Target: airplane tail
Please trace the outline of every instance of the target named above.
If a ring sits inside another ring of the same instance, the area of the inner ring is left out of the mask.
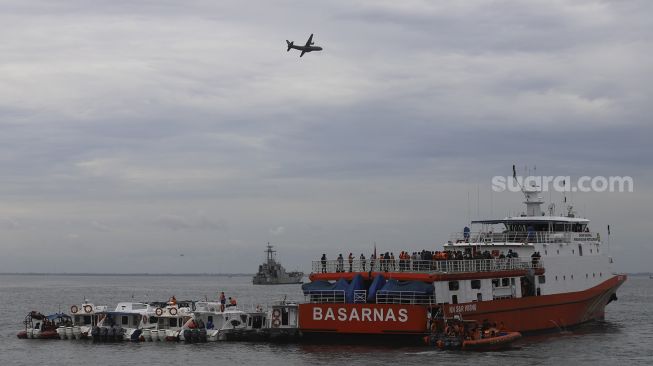
[[[287,47],[287,51],[290,51],[293,45],[294,41],[290,41],[286,40],[288,48]]]

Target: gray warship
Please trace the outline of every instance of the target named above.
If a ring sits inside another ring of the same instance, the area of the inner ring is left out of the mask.
[[[276,251],[272,249],[274,247],[268,242],[266,252],[266,262],[260,265],[258,272],[252,279],[253,284],[258,285],[289,284],[297,284],[302,283],[302,279],[305,273],[299,271],[287,272],[281,264],[275,260],[275,255]]]

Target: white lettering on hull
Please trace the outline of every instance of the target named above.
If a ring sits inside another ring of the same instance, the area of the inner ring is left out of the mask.
[[[395,315],[395,310],[391,308],[373,308],[375,309],[365,308],[360,309],[356,308],[349,308],[340,307],[336,309],[329,307],[325,309],[318,307],[313,307],[313,320],[319,321],[324,320],[337,320],[342,322],[346,321],[369,322],[374,322],[378,321],[387,322],[400,322],[404,323],[408,321],[408,310],[404,308],[399,308]]]
[[[476,302],[471,304],[451,305],[448,309],[450,314],[454,314],[468,312],[473,312],[477,311],[477,306]]]

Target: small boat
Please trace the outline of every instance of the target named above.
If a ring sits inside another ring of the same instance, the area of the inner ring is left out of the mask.
[[[63,313],[57,313],[46,316],[36,311],[32,311],[27,314],[23,322],[25,330],[18,333],[16,337],[23,339],[58,339],[59,337],[57,330],[60,326],[69,326],[73,323],[71,317]]]
[[[151,307],[147,304],[143,303],[119,302],[114,311],[108,311],[100,313],[97,321],[97,325],[92,329],[91,334],[94,341],[98,342],[117,341],[121,341],[125,340],[137,342],[142,340],[141,335],[144,329],[151,329],[156,327],[156,324],[148,323],[148,314],[152,312]]]
[[[57,330],[56,330],[61,340],[69,339],[67,340],[77,339],[75,340],[90,338],[92,329],[97,325],[99,314],[107,311],[108,310],[107,306],[97,306],[85,300],[84,304],[78,305],[73,305],[69,308],[72,315],[72,324],[58,326]]]
[[[508,331],[498,330],[494,325],[484,324],[481,326],[475,321],[464,321],[458,318],[452,319],[434,319],[432,325],[432,334],[423,338],[425,343],[443,350],[493,351],[510,348],[513,342],[521,338],[521,333]]]
[[[205,328],[206,332],[207,341],[244,340],[248,332],[248,328],[249,314],[241,310],[236,306],[227,306],[223,309],[220,303],[216,302],[198,302],[193,313],[193,319],[198,328],[193,328],[185,327],[182,331],[182,336],[180,339],[192,343],[195,339],[194,333],[198,330],[200,331]],[[192,322],[185,325],[193,326]],[[187,335],[193,336],[191,339]]]
[[[492,336],[485,338],[474,340],[464,340],[462,344],[462,349],[465,350],[488,351],[492,351],[510,348],[513,342],[521,338],[522,337],[521,333],[517,332],[500,332]]]

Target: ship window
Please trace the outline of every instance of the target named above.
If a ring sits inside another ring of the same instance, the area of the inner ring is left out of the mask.
[[[593,277],[595,277],[595,273],[593,273]]]
[[[574,278],[573,273],[571,276],[572,281]]]
[[[84,324],[86,325],[91,324],[91,316],[84,316]]]
[[[557,252],[558,256],[560,253],[560,251],[558,249]]]
[[[285,308],[283,308],[282,311],[282,325],[288,325],[289,323],[289,314],[287,309]]]
[[[207,317],[207,319],[209,322],[213,322],[213,315],[212,317],[211,315]]]
[[[449,281],[448,286],[450,291],[455,291],[459,290],[459,282],[457,281]]]
[[[499,279],[492,279],[492,286],[494,287],[498,287],[499,285]]]
[[[471,288],[474,289],[480,289],[481,287],[481,281],[479,280],[472,280],[471,283]]]
[[[591,248],[590,250],[590,254],[592,254],[593,250]]]
[[[586,278],[588,278],[588,274],[586,272]]]
[[[171,327],[177,327],[177,319],[175,318],[170,318],[169,325]]]
[[[124,325],[128,325],[129,321],[128,316],[122,316],[121,319],[121,324]]]
[[[149,323],[152,324],[156,324],[158,322],[158,318],[156,317],[149,317]]]
[[[566,275],[563,275],[563,280],[566,280]]]
[[[558,276],[555,276],[555,280],[558,281]]]
[[[545,248],[545,256],[548,255],[548,252]]]
[[[572,254],[575,254],[575,250],[573,248],[572,250]]]
[[[602,277],[602,273],[600,273],[600,277]]]
[[[452,295],[452,304],[457,304],[458,302],[457,295]]]
[[[544,284],[546,282],[546,278],[543,274],[542,276],[538,276],[538,281],[540,284]]]
[[[483,301],[482,298],[482,293],[477,293],[477,301]]]
[[[502,287],[506,287],[509,286],[509,279],[507,278],[502,278]]]

